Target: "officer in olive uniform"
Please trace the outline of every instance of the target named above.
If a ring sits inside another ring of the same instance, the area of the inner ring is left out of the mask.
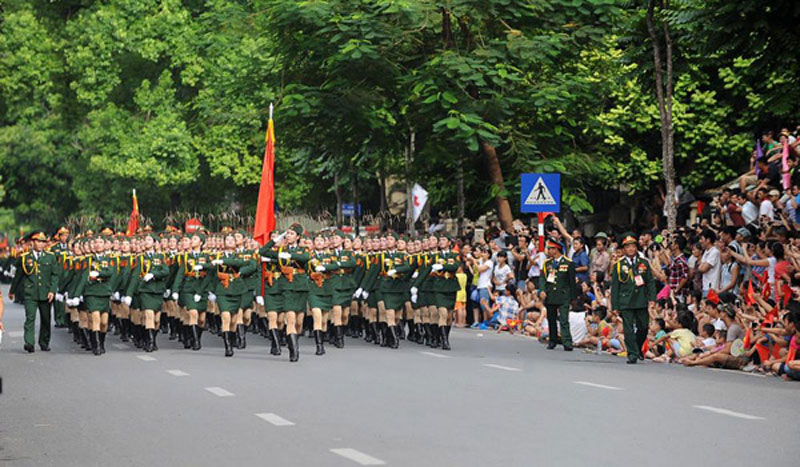
[[[560,323],[561,339],[565,351],[572,351],[572,341],[569,324],[569,313],[570,301],[577,297],[578,291],[576,280],[574,263],[563,255],[563,245],[548,239],[546,251],[549,258],[545,263],[540,279],[539,289],[541,290],[540,295],[546,306],[549,331],[549,343],[546,349],[551,350],[557,346],[557,339]]]
[[[70,233],[69,229],[65,227],[61,227],[56,233],[56,238],[57,242],[50,250],[55,256],[57,261],[59,281],[59,290],[63,288],[69,276],[69,272],[68,268],[65,264],[71,252],[67,241]],[[67,322],[66,309],[63,294],[57,291],[54,304],[54,319],[56,328],[62,328],[67,327]]]
[[[40,323],[39,345],[42,351],[50,351],[49,345],[51,332],[51,315],[50,310],[58,285],[57,261],[53,254],[45,251],[47,236],[42,232],[35,232],[31,237],[33,248],[21,255],[17,263],[15,275],[10,290],[17,291],[22,295],[26,317],[24,327],[24,349],[28,352],[34,352],[34,341],[36,310],[39,310],[41,325]],[[10,293],[9,298],[14,300],[14,294]]]
[[[656,290],[655,281],[652,275],[648,261],[638,255],[638,240],[629,234],[622,240],[624,257],[612,266],[611,277],[611,306],[622,315],[628,364],[635,364],[638,359],[644,359],[641,349],[647,337],[649,323],[648,304],[656,300]]]

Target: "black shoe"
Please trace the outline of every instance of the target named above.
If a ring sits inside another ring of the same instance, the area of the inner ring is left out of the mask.
[[[29,353],[33,353],[35,350],[33,345],[29,344],[25,344],[23,349]]]
[[[335,326],[335,333],[334,346],[340,349],[344,348],[344,339],[345,331],[344,326]]]
[[[638,360],[636,359],[630,360],[632,359],[629,359],[625,362],[628,364],[636,364]]]
[[[315,355],[321,356],[325,354],[324,343],[323,333],[320,329],[313,332],[316,345],[316,351]]]
[[[149,352],[147,353],[153,352],[152,333],[150,329],[145,329],[145,339],[144,337],[145,342],[143,347],[144,347],[145,352]]]
[[[231,344],[231,338],[234,333],[232,332],[222,332],[222,338],[225,350],[225,357],[230,357],[234,355],[233,347]]]
[[[293,333],[287,335],[287,346],[289,350],[290,356],[290,362],[297,362],[299,359],[299,342],[298,335]]]
[[[399,332],[398,326],[389,326],[388,331],[387,338],[388,336],[390,341],[387,345],[392,349],[399,349],[399,337],[398,330]]]
[[[547,350],[552,350],[556,348],[557,344],[554,342],[550,342],[547,347]]]
[[[639,360],[643,361],[645,360],[644,356],[640,354],[638,357]]]
[[[444,326],[442,334],[442,350],[447,350],[447,351],[451,350],[451,348],[449,342],[449,335],[451,327],[452,326]]]
[[[98,345],[101,355],[102,354],[106,353],[104,343],[105,345],[106,334],[108,333],[104,332],[99,332],[99,336]]]
[[[139,349],[143,349],[145,344],[144,333],[144,328],[140,325],[134,325],[133,330],[135,348]]]
[[[198,325],[191,325],[191,333],[192,347],[191,347],[193,351],[197,351],[201,349],[200,336],[200,331]]]
[[[433,324],[431,325],[432,331],[432,338],[431,347],[434,348],[439,348],[441,344],[441,329],[439,325]]]
[[[373,328],[371,323],[367,323],[364,336],[364,339],[366,343],[373,343],[374,341]]]
[[[155,329],[153,330],[152,331],[152,344],[154,352],[159,350],[157,344],[157,337],[159,333],[159,329]]]
[[[92,350],[91,343],[91,332],[86,328],[80,328],[82,345],[82,348],[87,351],[91,351]]]
[[[192,349],[192,335],[191,326],[182,324],[180,324],[180,338],[183,343],[183,349]]]
[[[40,349],[45,352],[49,352],[51,350],[49,346],[50,345],[40,345]]]
[[[401,324],[397,324],[398,332],[398,337],[401,341],[406,339],[405,328],[406,320],[401,320]]]
[[[238,340],[238,348],[241,349],[245,349],[246,347],[246,329],[245,325],[241,324],[240,323],[237,327]]]
[[[276,356],[282,355],[281,354],[280,339],[279,335],[279,331],[277,329],[269,330],[269,334],[271,342],[270,354]]]
[[[126,319],[122,319],[120,322],[121,331],[120,340],[123,342],[127,342],[129,341],[129,337],[130,321]]]
[[[570,345],[565,345],[564,347],[564,351],[573,351],[573,347]]]
[[[170,317],[168,319],[169,331],[169,335],[168,340],[173,341],[177,339],[178,337],[178,323],[176,318]]]

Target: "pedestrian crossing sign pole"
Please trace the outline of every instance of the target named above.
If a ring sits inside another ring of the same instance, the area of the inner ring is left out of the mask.
[[[521,213],[536,213],[549,212],[556,213],[560,212],[560,200],[561,196],[560,185],[560,174],[534,173],[526,173],[521,175],[520,206]]]

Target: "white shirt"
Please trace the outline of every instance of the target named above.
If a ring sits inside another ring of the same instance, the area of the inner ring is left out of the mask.
[[[757,220],[758,216],[758,207],[752,202],[748,200],[742,207],[742,215],[747,225],[748,224],[752,223]]]
[[[700,263],[706,263],[712,267],[703,274],[702,280],[703,286],[703,291],[706,292],[711,289],[719,290],[721,271],[721,266],[720,253],[716,246],[713,246],[704,252]]]
[[[569,312],[569,324],[573,342],[577,343],[585,340],[588,335],[588,331],[585,322],[586,312]]]
[[[767,216],[770,220],[774,220],[774,207],[772,203],[769,199],[765,199],[765,200],[761,202],[759,212],[759,217],[763,216]]]
[[[508,278],[512,271],[509,265],[506,264],[501,266],[499,265],[494,268],[494,276],[497,281],[495,288],[498,291],[504,291],[506,288],[506,282]]]
[[[490,259],[482,263],[482,266],[489,266],[486,270],[480,273],[479,274],[477,288],[481,289],[482,288],[488,289],[491,284],[491,280],[493,272],[493,263]]]

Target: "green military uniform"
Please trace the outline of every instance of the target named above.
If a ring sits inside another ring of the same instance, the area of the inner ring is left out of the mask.
[[[332,308],[333,302],[334,283],[332,273],[340,268],[334,256],[325,252],[313,252],[309,264],[310,276],[308,300],[310,308],[318,308],[324,311],[328,311]],[[317,266],[322,266],[325,270],[321,272],[316,271]]]
[[[70,252],[67,244],[58,243],[52,247],[50,251],[55,255],[57,261],[58,283],[57,299],[53,304],[55,326],[58,328],[65,327],[67,323],[66,310],[63,294],[63,288],[70,275],[67,262]]]
[[[434,293],[433,303],[436,307],[450,310],[454,309],[456,294],[459,289],[459,285],[455,275],[460,265],[460,259],[458,253],[450,251],[435,253],[428,278],[432,278],[433,284],[432,289]],[[433,271],[433,264],[439,264],[443,267],[437,271]]]
[[[139,256],[136,260],[130,279],[126,296],[135,297],[139,309],[144,310],[152,310],[156,312],[160,311],[162,305],[164,300],[164,294],[167,288],[167,281],[171,273],[170,267],[162,254],[158,253],[146,253]],[[149,274],[152,274],[153,278],[145,282],[145,277]]]
[[[198,252],[191,252],[182,254],[178,257],[176,262],[179,266],[171,286],[171,291],[179,295],[178,304],[189,310],[205,311],[207,308],[207,297],[206,295],[210,277],[209,271],[212,267],[209,259],[206,254]],[[195,299],[199,296],[199,300]]]
[[[117,281],[116,266],[114,259],[103,254],[88,256],[86,260],[86,267],[83,271],[74,294],[83,297],[88,311],[106,313],[109,311],[109,299],[113,293]],[[97,272],[97,276],[92,279],[92,272]]]
[[[379,256],[381,261],[380,269],[382,280],[380,284],[380,295],[383,300],[385,308],[389,310],[402,311],[408,295],[408,286],[407,277],[413,270],[404,253],[398,252],[384,253]],[[394,271],[392,276],[388,275],[390,271]]]
[[[286,276],[286,282],[282,284],[284,292],[284,310],[304,313],[306,309],[306,305],[309,291],[309,279],[306,268],[311,256],[308,251],[298,246],[293,246],[285,249],[273,250],[274,242],[270,241],[260,249],[259,253],[263,256],[270,258],[274,261],[277,261],[277,265],[283,276]],[[289,254],[290,258],[282,258],[279,256]]]
[[[274,255],[274,257],[268,257],[259,252],[266,260],[261,263],[262,265],[264,307],[267,312],[284,312],[284,289],[288,281],[282,273],[277,260],[278,248],[273,246],[269,249]]]
[[[351,303],[353,294],[356,288],[355,275],[358,266],[355,254],[351,251],[342,249],[332,253],[331,259],[338,263],[338,268],[331,279],[333,292],[333,296],[332,301],[334,306],[348,307]]]
[[[648,302],[655,301],[656,297],[655,281],[651,273],[648,261],[636,255],[632,258],[624,257],[612,267],[611,276],[611,303],[614,309],[619,310],[623,320],[625,342],[629,363],[635,363],[637,359],[643,359],[641,348],[647,337],[649,323]],[[624,243],[628,242],[627,238]]]
[[[56,257],[52,253],[28,251],[22,254],[17,263],[16,272],[10,289],[21,295],[25,311],[24,340],[26,349],[33,351],[36,311],[39,310],[40,324],[39,345],[44,349],[49,348],[51,329],[50,301],[48,299],[48,293],[55,295],[58,286],[59,274]]]
[[[548,259],[545,263],[540,278],[539,290],[546,292],[545,304],[547,311],[547,315],[549,331],[549,349],[554,348],[557,342],[558,331],[560,326],[562,344],[565,349],[572,349],[572,340],[569,323],[569,311],[570,301],[578,296],[578,289],[575,274],[575,264],[562,254],[560,257]],[[547,247],[560,249],[560,245],[549,244]]]
[[[217,259],[221,260],[222,264],[217,266],[216,271],[217,280],[215,293],[220,312],[237,313],[240,307],[242,302],[242,296],[247,292],[247,285],[244,278],[252,274],[256,271],[256,266],[254,261],[240,258],[231,253],[227,253],[218,255]]]

